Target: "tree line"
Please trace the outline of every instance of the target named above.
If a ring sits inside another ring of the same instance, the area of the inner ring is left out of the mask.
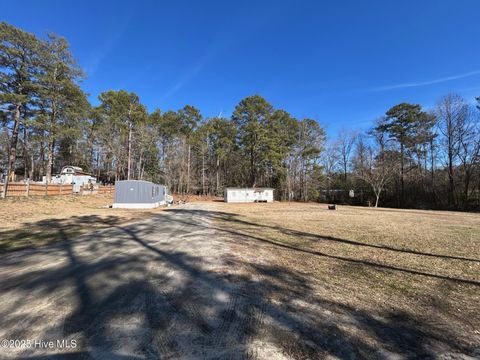
[[[225,187],[273,187],[278,200],[327,201],[388,206],[463,209],[478,209],[480,186],[480,136],[477,108],[456,94],[445,95],[432,110],[426,111],[418,104],[401,103],[391,108],[365,132],[340,130],[335,138],[327,138],[324,128],[314,119],[297,119],[284,110],[276,108],[258,94],[239,101],[230,118],[219,117],[205,118],[196,107],[189,105],[177,110],[149,112],[137,94],[123,90],[109,90],[98,95],[99,105],[92,107],[80,85],[84,74],[74,59],[64,38],[51,34],[42,39],[6,23],[0,23],[0,167],[6,182],[24,179],[49,181],[64,165],[77,165],[94,174],[101,182],[108,183],[124,179],[143,179],[165,184],[173,193],[188,194],[221,195]]]

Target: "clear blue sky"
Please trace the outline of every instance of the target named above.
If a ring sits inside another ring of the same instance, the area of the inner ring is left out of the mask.
[[[296,117],[308,117],[319,120],[331,134],[340,128],[364,128],[393,105],[400,102],[415,102],[430,108],[444,93],[458,92],[470,101],[480,94],[480,0],[353,1],[175,1],[50,1],[0,0],[1,19],[40,36],[49,31],[62,35],[69,40],[74,55],[88,75],[82,86],[94,104],[99,93],[109,89],[123,89],[136,92],[151,111],[158,107],[163,111],[189,104],[199,107],[205,116],[230,115],[234,107],[244,96],[260,93],[276,107],[283,108]]]

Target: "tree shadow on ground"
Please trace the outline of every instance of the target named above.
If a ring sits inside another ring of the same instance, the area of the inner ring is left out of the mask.
[[[312,279],[291,269],[243,259],[232,254],[221,263],[222,268],[210,267],[205,257],[192,251],[178,250],[175,241],[189,242],[182,236],[205,230],[203,241],[220,237],[226,230],[213,228],[208,219],[227,216],[223,213],[192,210],[158,214],[150,221],[122,227],[114,217],[105,220],[109,227],[92,235],[70,240],[61,223],[54,224],[62,238],[60,242],[38,251],[13,254],[0,259],[0,271],[23,266],[22,270],[0,278],[0,295],[17,297],[16,302],[0,306],[0,328],[6,329],[9,337],[32,336],[31,329],[47,323],[39,336],[79,339],[79,349],[70,354],[37,355],[34,351],[23,353],[22,358],[36,359],[171,358],[219,358],[242,359],[272,357],[277,350],[289,358],[300,359],[324,358],[329,355],[342,359],[367,358],[384,358],[400,354],[408,358],[435,358],[439,349],[431,344],[441,343],[446,351],[473,355],[474,350],[458,341],[448,328],[421,323],[408,314],[393,310],[376,314],[357,309],[344,303],[323,298],[313,291]],[[75,306],[57,321],[49,322],[44,308],[31,308],[33,298],[49,297],[60,309]],[[54,265],[29,270],[38,255],[58,261]],[[259,237],[246,237],[251,240],[277,246],[284,246]],[[100,218],[90,217],[82,221],[105,221]],[[380,266],[373,263],[361,262],[363,266]],[[230,235],[246,236],[228,229]],[[352,261],[348,259],[332,257],[337,260]]]
[[[193,211],[200,215],[207,217],[221,220],[232,221],[243,225],[260,228],[268,228],[280,231],[282,233],[289,235],[296,236],[314,241],[329,241],[364,247],[388,250],[390,251],[443,259],[461,260],[476,263],[480,263],[480,259],[471,258],[424,252],[403,248],[399,248],[385,245],[371,244],[319,234],[315,234],[281,227],[255,223],[243,220],[238,218],[238,215],[219,211],[197,210],[175,209],[167,209],[166,211],[180,214]]]
[[[99,230],[104,229],[116,224],[125,223],[127,219],[112,215],[108,216],[90,215],[74,216],[68,218],[56,219],[47,219],[23,224],[21,228],[17,228],[9,230],[0,231],[0,254],[8,252],[49,245],[64,240],[65,233],[70,238],[74,238],[84,233],[95,229]]]
[[[170,209],[166,211],[180,215],[184,215],[192,212],[201,217],[233,223],[258,228],[261,234],[261,228],[277,230],[279,233],[314,242],[325,241],[347,244],[361,247],[374,248],[415,255],[434,257],[439,259],[454,260],[458,260],[480,264],[480,260],[471,258],[459,257],[421,252],[405,249],[401,249],[380,245],[362,243],[355,241],[309,233],[285,228],[277,226],[270,226],[251,222],[240,219],[234,214],[216,211],[177,209]],[[402,272],[410,274],[423,276],[460,283],[471,285],[480,286],[480,281],[460,278],[410,269],[392,265],[342,256],[334,255],[311,249],[307,247],[302,247],[288,244],[262,237],[244,233],[229,228],[215,227],[217,231],[264,243],[287,250],[334,259],[375,268]],[[197,226],[206,226],[203,224],[197,224]]]

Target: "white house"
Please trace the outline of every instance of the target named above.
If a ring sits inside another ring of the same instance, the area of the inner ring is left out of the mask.
[[[274,189],[270,188],[225,188],[224,195],[224,201],[228,203],[239,203],[262,202],[273,202],[273,193]]]
[[[52,177],[52,184],[73,184],[73,192],[79,192],[81,186],[85,186],[89,184],[96,185],[96,178],[92,175],[86,172],[84,172],[82,168],[74,166],[64,166],[59,174]],[[46,182],[45,176],[43,182]]]

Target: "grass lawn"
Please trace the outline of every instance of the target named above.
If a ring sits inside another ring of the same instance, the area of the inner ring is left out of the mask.
[[[72,238],[81,234],[108,227],[114,224],[124,224],[162,210],[162,208],[144,210],[114,209],[105,207],[113,203],[113,194],[87,196],[75,195],[70,196],[24,197],[0,199],[0,207],[2,214],[2,220],[0,224],[0,253],[31,247],[43,246],[67,238]]]
[[[480,315],[477,307],[480,302],[480,215],[454,212],[382,209],[342,206],[336,211],[329,211],[325,204],[274,203],[270,204],[223,204],[215,217],[218,226],[238,243],[238,249],[251,258],[261,259],[278,268],[295,271],[313,284],[312,291],[317,298],[370,314],[377,314],[384,319],[390,317],[400,317],[416,323],[415,329],[423,328],[431,336],[444,336],[446,330],[460,342],[476,347],[480,344]]]

